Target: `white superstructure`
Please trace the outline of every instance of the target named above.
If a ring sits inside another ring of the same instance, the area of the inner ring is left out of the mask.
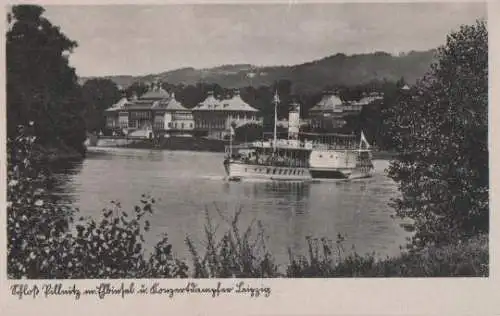
[[[354,141],[355,136],[351,135],[327,134],[309,134],[309,136],[320,136],[320,140],[313,143],[313,150],[310,156],[310,173],[314,179],[344,179],[366,177],[370,177],[374,170],[372,159],[372,155],[370,147],[363,133],[361,133],[361,139],[358,143]]]

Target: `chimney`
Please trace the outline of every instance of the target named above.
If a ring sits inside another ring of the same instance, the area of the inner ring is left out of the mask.
[[[291,105],[291,110],[289,111],[288,126],[288,135],[289,139],[298,139],[298,136],[300,128],[300,105],[297,101],[293,101]]]

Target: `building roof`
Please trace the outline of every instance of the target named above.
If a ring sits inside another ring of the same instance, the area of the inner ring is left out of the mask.
[[[193,110],[213,110],[221,106],[221,101],[215,98],[213,94],[213,92],[209,92],[207,98],[203,101],[198,104]]]
[[[181,103],[176,100],[175,95],[173,92],[168,102],[167,104],[166,102],[165,110],[178,111],[189,111],[189,109],[185,108]]]
[[[258,112],[258,110],[252,107],[247,103],[242,100],[239,94],[239,92],[236,92],[234,96],[230,99],[221,101],[222,105],[223,106],[219,109],[226,111],[235,111],[254,112]]]
[[[193,109],[195,111],[228,111],[251,112],[258,112],[258,110],[254,108],[247,103],[242,100],[239,94],[239,91],[235,91],[234,97],[228,99],[222,100],[218,100],[214,97],[212,92],[209,93],[206,99]]]
[[[310,109],[309,111],[328,112],[332,112],[340,110],[340,106],[341,107],[343,103],[341,99],[333,93],[327,93],[326,92],[320,102]]]
[[[130,100],[130,101],[124,98],[105,111],[107,112],[132,110],[156,110],[187,111],[191,111],[186,108],[179,102],[175,98],[174,94],[170,95],[169,93],[164,90],[160,88],[152,88],[154,89],[149,91],[138,99]]]
[[[165,90],[162,88],[157,86],[152,88],[139,98],[140,99],[153,99],[158,100],[168,98],[170,98],[170,94]]]
[[[114,104],[109,108],[104,111],[110,112],[117,111],[124,108],[126,106],[131,103],[130,102],[127,98],[123,97],[123,98],[118,101],[118,102]]]

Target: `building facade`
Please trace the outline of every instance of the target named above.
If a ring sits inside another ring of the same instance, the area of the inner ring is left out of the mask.
[[[106,120],[106,124],[109,129],[122,131],[125,135],[150,137],[154,134],[185,134],[190,135],[194,129],[194,122],[192,112],[177,101],[174,94],[170,94],[157,84],[151,87],[146,93],[139,98],[133,98],[130,100],[124,98],[105,111]]]
[[[213,92],[209,92],[207,98],[192,109],[196,134],[206,136],[210,138],[221,139],[227,138],[231,132],[231,126],[237,128],[247,124],[262,124],[262,120],[257,117],[259,111],[252,107],[241,99],[238,89],[231,98],[220,100],[214,97]]]

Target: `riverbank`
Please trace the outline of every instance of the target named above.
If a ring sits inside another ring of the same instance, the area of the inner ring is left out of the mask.
[[[362,255],[358,253],[349,251],[344,247],[347,240],[339,234],[335,242],[329,242],[327,238],[316,239],[306,238],[309,247],[305,252],[296,254],[289,249],[289,262],[286,266],[286,273],[280,272],[273,259],[273,254],[256,245],[250,241],[249,232],[260,234],[248,227],[243,235],[237,224],[239,215],[235,215],[232,227],[220,238],[216,238],[212,224],[207,220],[208,229],[205,244],[210,245],[202,249],[196,249],[188,237],[186,242],[191,254],[195,269],[193,277],[197,278],[237,276],[237,277],[258,278],[268,277],[273,278],[285,277],[290,278],[399,277],[489,277],[489,236],[485,234],[480,234],[467,239],[440,246],[430,245],[420,249],[410,248],[401,250],[400,254],[382,259],[377,257],[375,253]],[[228,265],[228,262],[237,264],[236,266]]]
[[[216,139],[211,139],[203,137],[193,137],[171,136],[173,137],[163,138],[159,141],[137,138],[119,138],[107,137],[99,139],[95,138],[90,144],[97,147],[114,147],[138,149],[178,150],[187,151],[220,152],[225,152],[225,146],[229,145],[228,141]],[[397,154],[396,152],[388,151],[377,151],[372,151],[373,159],[391,160],[395,158]],[[238,145],[240,142],[234,142],[233,145]]]
[[[68,146],[61,142],[57,144],[45,145],[34,144],[33,149],[32,153],[35,160],[40,162],[51,163],[59,161],[62,161],[83,159],[85,156],[84,154],[79,152],[75,149]]]
[[[222,140],[203,138],[205,137],[193,137],[171,136],[173,137],[163,138],[160,140],[154,140],[135,138],[115,138],[109,137],[97,139],[93,142],[89,142],[90,146],[101,147],[115,147],[120,148],[143,149],[171,150],[192,151],[215,152],[224,152],[227,142]]]
[[[463,242],[438,247],[430,246],[418,251],[405,253],[400,256],[377,261],[371,255],[361,256],[356,254],[342,260],[334,266],[315,261],[310,261],[306,264],[291,263],[287,277],[489,277],[489,243],[487,235],[479,235]]]
[[[220,239],[215,238],[215,234],[208,233],[206,245],[222,245],[226,239],[231,241],[225,245],[226,249],[215,247],[206,247],[203,252],[196,249],[188,238],[186,242],[191,254],[195,269],[193,277],[197,278],[218,277],[227,277],[228,273],[238,277],[257,278],[269,277],[274,278],[309,278],[386,277],[489,277],[489,235],[481,234],[465,240],[439,246],[432,245],[419,249],[411,249],[401,250],[401,254],[383,259],[376,259],[376,253],[361,255],[355,252],[347,252],[344,247],[345,239],[339,235],[335,244],[329,243],[323,238],[321,242],[306,238],[309,246],[306,254],[295,255],[289,250],[290,260],[285,273],[279,272],[273,260],[273,254],[267,252],[263,255],[257,255],[261,250],[251,243],[246,235],[242,236],[236,224]],[[228,262],[241,264],[236,266],[227,265]],[[229,258],[225,257],[225,253],[229,254]],[[204,259],[213,258],[209,261]],[[199,255],[204,252],[204,256]]]

